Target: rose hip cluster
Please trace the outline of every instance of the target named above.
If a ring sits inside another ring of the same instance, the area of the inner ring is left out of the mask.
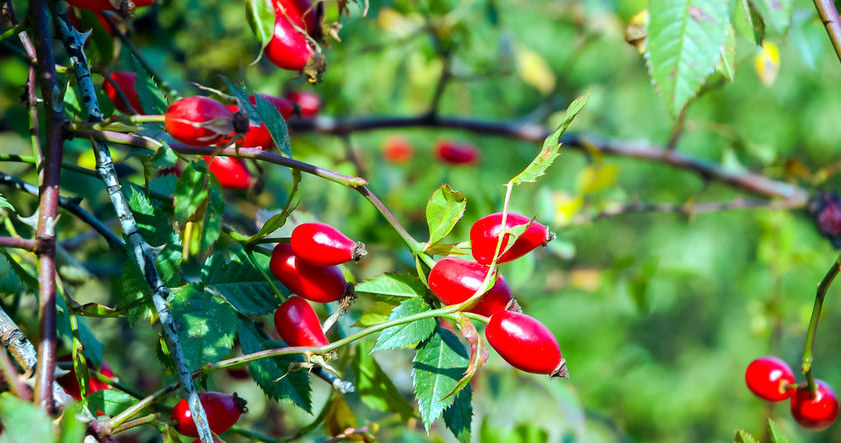
[[[297,226],[293,231],[289,243],[278,243],[273,251],[270,262],[270,270],[283,285],[297,296],[290,297],[275,311],[274,322],[277,330],[282,339],[290,346],[322,346],[328,344],[315,311],[306,300],[321,303],[335,302],[353,291],[352,285],[348,283],[338,265],[353,261],[358,261],[367,254],[363,243],[353,241],[332,226],[322,223],[305,223]]]
[[[745,378],[748,388],[757,396],[767,401],[777,402],[790,399],[790,408],[793,418],[803,427],[817,431],[826,429],[833,424],[839,414],[839,402],[835,393],[827,383],[819,379],[815,380],[816,389],[813,394],[805,383],[801,385],[796,384],[793,372],[785,362],[778,358],[771,356],[756,358],[746,369]]]
[[[496,213],[484,217],[475,222],[470,231],[471,250],[475,262],[457,258],[445,258],[437,262],[431,271],[428,278],[430,289],[446,306],[464,302],[480,290],[483,282],[490,269],[500,235],[514,227],[531,223],[522,234],[509,246],[511,234],[504,235],[500,251],[504,251],[497,262],[504,263],[521,257],[540,246],[544,246],[555,237],[547,227],[520,214],[508,213],[503,225],[503,213]],[[495,283],[483,296],[480,302],[468,311],[490,317],[485,333],[488,342],[509,364],[523,371],[558,376],[566,376],[566,369],[558,343],[548,328],[534,318],[510,309],[517,309],[514,298],[504,278],[499,274]]]

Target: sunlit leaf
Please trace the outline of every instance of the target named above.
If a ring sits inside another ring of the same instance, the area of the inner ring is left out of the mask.
[[[427,203],[426,212],[427,223],[429,227],[430,237],[428,244],[433,245],[439,242],[448,235],[463,215],[466,207],[466,201],[462,193],[451,189],[449,185],[444,184],[440,188],[436,189]]]

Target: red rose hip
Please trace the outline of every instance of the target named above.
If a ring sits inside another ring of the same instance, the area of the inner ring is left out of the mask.
[[[791,396],[790,407],[792,415],[797,422],[802,426],[809,429],[817,431],[826,429],[832,425],[838,416],[839,410],[839,404],[838,399],[834,391],[823,380],[815,379],[816,389],[815,395],[813,398],[808,389],[797,389],[795,393]]]
[[[428,277],[429,286],[433,293],[446,305],[451,305],[463,302],[472,296],[481,286],[490,268],[481,264],[457,258],[444,258],[435,264]],[[487,292],[479,303],[467,311],[486,316],[490,316],[498,311],[505,310],[513,298],[509,288],[503,277],[500,275],[491,289]]]
[[[500,233],[513,227],[529,223],[531,219],[523,215],[512,213],[507,214],[505,226],[501,225],[503,213],[494,213],[477,220],[470,229],[471,251],[473,256],[476,261],[483,264],[491,264]],[[540,246],[544,246],[555,237],[546,226],[534,221],[517,239],[511,247],[507,250],[510,234],[506,234],[503,239],[500,251],[504,251],[499,258],[498,263],[504,263],[518,258]]]
[[[221,434],[229,429],[236,423],[243,412],[247,412],[245,400],[235,394],[231,395],[219,392],[203,392],[198,394],[201,403],[205,411],[211,431],[217,434]],[[187,401],[183,398],[174,408],[170,418],[176,422],[175,427],[176,431],[186,436],[193,437],[198,437],[198,432],[192,417]]]
[[[210,171],[219,181],[222,187],[226,189],[242,190],[248,189],[252,182],[252,176],[248,171],[244,163],[240,158],[234,157],[219,156],[215,157],[208,156],[204,156],[204,160],[208,162]]]
[[[297,104],[300,110],[301,116],[306,117],[312,117],[317,115],[321,108],[322,103],[319,95],[313,92],[307,91],[290,91],[284,96],[289,100]]]
[[[489,343],[503,359],[516,368],[526,372],[545,374],[549,374],[553,377],[559,376],[567,378],[567,372],[558,343],[550,331],[539,321],[527,315],[510,311],[503,310],[493,313],[485,330],[485,335]]]
[[[456,165],[465,165],[474,164],[479,161],[480,155],[478,149],[472,145],[464,143],[458,143],[450,141],[441,141],[436,144],[435,151],[437,158],[445,163]]]
[[[253,122],[249,122],[249,126],[241,145],[243,147],[256,147],[265,150],[269,150],[273,145],[273,140],[269,131],[264,123],[257,124]],[[262,97],[274,105],[278,110],[283,118],[287,119],[293,114],[294,110],[292,103],[285,99],[264,94],[258,94]],[[239,111],[239,107],[234,105],[226,106],[230,111],[235,113]],[[254,94],[250,98],[251,105],[256,105],[256,100]]]
[[[322,223],[305,223],[296,227],[292,232],[290,242],[292,250],[296,257],[310,265],[329,266],[345,263],[352,260],[358,261],[367,254],[363,242],[354,242],[332,226]]]
[[[130,72],[115,72],[108,75],[120,88],[127,97],[132,108],[140,114],[144,113],[140,100],[135,88],[136,73]],[[124,113],[132,113],[121,96],[113,85],[108,81],[103,82],[103,90],[105,93],[114,104],[115,108]]]
[[[270,270],[281,283],[292,292],[311,301],[323,303],[327,303],[338,300],[348,291],[353,289],[346,281],[340,269],[336,266],[316,266],[310,265],[297,258],[294,254],[291,247],[288,243],[280,243],[274,248],[270,262]]]
[[[383,147],[383,155],[388,162],[395,163],[404,163],[408,162],[413,158],[414,150],[411,144],[404,137],[390,137],[385,140]]]
[[[787,399],[793,394],[794,390],[789,388],[795,386],[795,380],[793,372],[787,364],[779,358],[771,356],[764,356],[756,359],[750,363],[745,372],[745,378],[747,386],[754,394],[763,399],[769,401],[781,401]]]
[[[309,41],[306,32],[306,25],[299,12],[295,8],[287,6],[287,2],[274,1],[275,13],[275,24],[272,37],[264,49],[264,53],[271,62],[283,69],[295,71],[303,70],[315,53]]]
[[[274,324],[281,338],[290,346],[323,346],[329,343],[321,329],[321,325],[316,313],[307,301],[300,297],[293,296],[284,302],[276,311],[274,315]]]
[[[232,131],[244,133],[249,129],[246,121],[234,118],[234,113],[221,103],[208,97],[198,96],[193,96],[180,99],[169,106],[165,114],[164,126],[167,132],[174,138],[180,142],[195,146],[209,146],[217,143],[229,137]],[[244,127],[234,127],[240,125]]]

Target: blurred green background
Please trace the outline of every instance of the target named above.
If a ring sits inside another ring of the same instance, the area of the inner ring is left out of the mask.
[[[690,173],[627,158],[592,158],[568,150],[538,183],[515,188],[511,210],[538,217],[559,236],[549,247],[501,268],[524,310],[544,323],[556,334],[572,378],[558,381],[516,372],[494,354],[474,382],[474,442],[730,441],[740,427],[760,436],[770,415],[793,441],[841,442],[841,426],[816,434],[799,428],[790,417],[787,401],[769,407],[745,388],[744,369],[753,358],[774,353],[798,369],[815,287],[837,254],[801,212],[754,210],[693,215],[635,213],[589,223],[586,216],[606,204],[632,201],[677,203],[729,200],[740,193]],[[524,120],[551,126],[571,99],[591,89],[592,99],[571,129],[618,139],[666,144],[673,124],[636,49],[624,41],[623,32],[631,17],[648,6],[646,1],[375,1],[363,17],[361,5],[352,4],[339,32],[340,39],[325,50],[329,66],[322,83],[314,87],[263,60],[252,64],[260,51],[246,21],[242,1],[168,1],[137,11],[131,38],[158,72],[183,94],[199,93],[187,81],[223,89],[220,74],[242,81],[251,89],[277,95],[289,90],[314,90],[323,97],[323,115],[351,117],[417,115],[427,111],[448,51],[453,77],[445,89],[439,113],[488,120]],[[745,168],[813,189],[837,187],[838,178],[815,180],[815,172],[838,161],[841,69],[810,1],[794,1],[793,23],[784,35],[769,28],[767,39],[780,47],[779,77],[768,87],[761,82],[754,67],[755,44],[739,39],[735,81],[714,86],[690,105],[678,150],[736,169]],[[467,212],[449,240],[466,241],[471,222],[501,208],[505,182],[529,163],[539,148],[535,144],[460,131],[410,128],[354,133],[349,138],[373,190],[417,239],[426,239],[425,204],[432,192],[444,182],[467,196]],[[303,177],[301,210],[368,244],[369,258],[350,269],[359,281],[391,271],[412,271],[411,255],[381,217],[356,193],[312,176]],[[123,382],[150,391],[159,385],[160,366],[151,358],[154,332],[148,324],[130,326],[117,320],[97,320],[93,330],[105,344],[105,356]],[[19,101],[26,63],[6,46],[0,76],[0,153],[29,153],[25,110]],[[279,437],[314,419],[289,405],[267,402],[255,384],[215,374],[210,385],[239,393],[250,401],[252,413],[238,423]],[[841,389],[841,354],[837,348],[841,325],[840,291],[831,289],[816,343],[815,375]],[[358,174],[338,137],[292,133],[294,158],[349,174]],[[440,422],[429,437],[420,426],[371,409],[350,395],[347,401],[360,423],[379,422],[381,441],[452,440]],[[229,211],[254,219],[259,208],[280,208],[292,181],[287,170],[266,168],[267,188],[258,196],[228,193]],[[78,256],[105,281],[89,281],[76,291],[78,301],[109,300],[109,283],[122,269],[108,258],[106,245],[98,239],[85,245]],[[433,143],[446,139],[476,144],[483,155],[478,166],[456,168],[435,161]],[[66,192],[85,196],[85,207],[109,220],[109,203],[98,181],[67,172],[63,176]],[[407,398],[411,397],[410,352],[380,352],[375,355]],[[407,164],[387,163],[380,150],[392,135],[404,136],[414,147],[415,157]],[[65,160],[91,167],[88,142],[71,141]],[[125,46],[106,70],[132,70]],[[38,177],[24,166],[5,163],[0,168],[35,182]],[[14,201],[23,215],[34,211],[36,200],[22,196]],[[84,227],[65,216],[61,232],[68,237]],[[348,329],[369,305],[363,300],[342,325]],[[117,156],[139,172],[141,164],[124,149]],[[326,385],[316,380],[316,411],[326,395]],[[328,20],[337,20],[335,4],[328,3]],[[138,434],[141,442],[155,437],[147,432]]]

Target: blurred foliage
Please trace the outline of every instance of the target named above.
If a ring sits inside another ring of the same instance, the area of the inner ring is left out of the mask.
[[[762,436],[769,415],[792,441],[841,442],[841,426],[813,434],[796,426],[784,403],[769,407],[748,392],[742,371],[753,358],[773,352],[797,368],[816,284],[835,257],[834,251],[800,212],[757,210],[693,215],[636,213],[585,224],[574,223],[583,208],[628,201],[673,202],[729,200],[738,192],[683,171],[628,158],[590,157],[564,150],[539,183],[517,187],[510,209],[539,218],[559,235],[545,250],[500,267],[522,306],[556,334],[572,377],[570,381],[551,381],[512,370],[494,354],[473,380],[473,439],[484,442],[730,441],[737,428]],[[188,81],[225,90],[222,74],[260,92],[277,95],[290,90],[311,89],[322,95],[325,116],[416,115],[427,111],[447,53],[452,74],[438,109],[441,114],[496,120],[529,119],[552,127],[572,98],[592,88],[591,101],[572,129],[621,139],[667,143],[674,122],[652,83],[643,57],[623,39],[626,26],[648,3],[641,0],[537,1],[505,0],[466,1],[436,0],[371,2],[365,17],[361,5],[350,4],[350,17],[341,18],[340,41],[326,49],[329,66],[322,83],[314,87],[258,58],[259,49],[246,21],[243,2],[165,0],[139,11],[128,27],[132,40],[156,71],[183,95],[199,93]],[[715,81],[687,107],[684,132],[676,148],[736,170],[745,168],[813,189],[839,186],[834,170],[841,133],[838,87],[841,71],[811,2],[795,1],[789,18],[772,15],[763,46],[739,33],[735,50],[734,81]],[[425,207],[431,193],[446,182],[466,198],[465,216],[444,242],[466,241],[471,222],[502,207],[503,184],[530,162],[539,147],[531,143],[441,129],[391,129],[352,134],[349,139],[373,190],[417,239],[426,239]],[[319,219],[368,244],[368,258],[350,269],[358,282],[389,272],[414,270],[410,253],[368,202],[338,184],[303,175],[295,221]],[[149,357],[158,337],[148,322],[90,318],[91,330],[104,345],[103,354],[123,383],[149,393],[174,379],[169,369]],[[252,380],[234,380],[223,371],[206,379],[207,387],[237,393],[248,400],[250,411],[238,425],[272,436],[290,435],[313,420],[333,395],[325,383],[313,379],[312,415],[266,398]],[[352,393],[331,408],[332,423],[377,423],[379,441],[452,440],[441,421],[428,434],[402,407],[384,413],[382,405],[401,405],[399,397],[377,401]],[[16,44],[5,44],[0,72],[0,153],[31,155],[26,111],[19,101],[27,69]],[[115,305],[111,289],[124,270],[101,239],[87,241],[74,253],[83,268],[101,278],[72,282],[75,300]],[[261,195],[225,192],[225,215],[264,220],[284,206],[293,178],[285,169],[264,167],[266,183]],[[831,289],[816,343],[816,375],[841,387],[841,357],[832,338],[841,334],[838,287]],[[357,174],[340,138],[291,133],[293,158],[348,174]],[[105,221],[115,217],[99,180],[65,170],[61,181],[66,194],[84,197],[83,206]],[[483,157],[479,166],[455,167],[435,163],[433,142],[446,138],[479,145]],[[412,392],[410,352],[375,352],[376,363],[407,400]],[[33,296],[3,298],[31,339],[37,337]],[[391,135],[402,135],[416,150],[409,164],[383,162],[381,145]],[[124,179],[143,185],[143,167],[136,154],[114,147],[114,158],[129,168]],[[64,161],[92,167],[89,143],[78,139],[67,143]],[[31,215],[38,201],[6,188],[1,191],[19,214]],[[126,46],[115,40],[118,56],[101,72],[135,70]],[[78,220],[63,215],[58,223],[61,241],[88,230]],[[38,174],[26,164],[0,163],[0,170],[36,183]],[[339,326],[345,332],[375,303],[363,298]],[[194,256],[184,263],[184,280],[198,280],[203,261]],[[0,269],[7,269],[8,260],[31,261],[13,251],[0,258]],[[139,428],[139,441],[150,441],[157,433]],[[0,273],[2,289],[21,285]],[[26,14],[25,2],[14,1],[19,16]],[[306,437],[323,441],[323,427]],[[337,20],[335,5],[330,4],[327,20]],[[12,221],[20,232],[29,232],[21,222]]]

